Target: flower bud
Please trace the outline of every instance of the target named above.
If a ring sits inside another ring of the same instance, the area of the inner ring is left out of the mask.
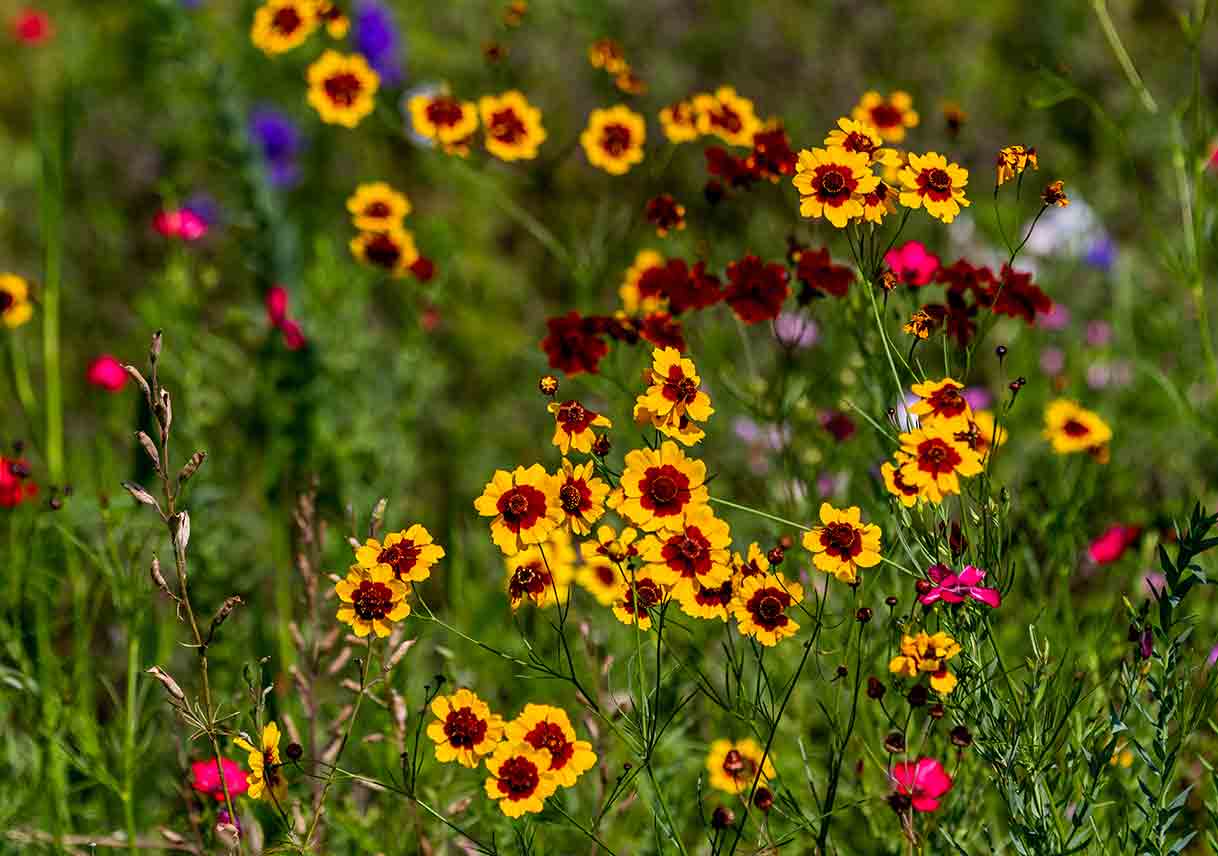
[[[760,810],[768,813],[773,806],[774,796],[772,792],[766,787],[762,786],[757,788],[754,795],[753,802],[754,806]]]
[[[290,742],[286,748],[286,755],[289,760],[293,762],[299,761],[303,755],[303,748],[298,742]]]
[[[772,566],[776,566],[781,564],[785,557],[785,550],[780,546],[776,546],[767,552],[767,559]]]
[[[931,706],[928,712],[931,718],[935,720],[941,720],[945,714],[945,710],[942,704],[936,703],[935,705]]]
[[[881,700],[884,696],[886,692],[886,685],[874,676],[869,676],[867,684],[867,693],[868,697],[874,700]]]
[[[559,388],[559,382],[558,378],[551,374],[547,374],[540,378],[539,383],[539,391],[544,395],[550,397],[555,396]]]
[[[956,746],[962,749],[967,748],[972,744],[973,739],[971,734],[967,727],[963,725],[958,725],[951,730],[950,735],[951,742]]]
[[[897,606],[899,600],[894,596],[888,596],[885,600],[886,605],[891,608]]]
[[[711,821],[713,829],[720,830],[728,828],[734,823],[734,815],[731,810],[723,806],[719,806],[713,812]]]
[[[872,620],[873,612],[871,608],[867,607],[861,607],[856,612],[856,620],[860,623],[866,624]]]
[[[602,434],[597,436],[594,440],[592,446],[592,451],[595,456],[603,458],[608,455],[612,447],[611,441],[607,435]]]
[[[904,752],[906,747],[906,743],[904,735],[900,732],[891,732],[886,737],[884,741],[884,749],[891,754],[898,754]]]
[[[907,700],[911,707],[920,707],[926,705],[928,698],[928,692],[925,686],[921,684],[916,684],[911,688],[907,694]]]

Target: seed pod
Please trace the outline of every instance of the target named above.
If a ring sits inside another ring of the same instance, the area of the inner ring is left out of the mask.
[[[241,597],[237,596],[231,596],[225,600],[213,618],[208,636],[209,639],[235,609],[244,603]]]
[[[176,597],[170,589],[161,571],[159,560],[154,554],[150,568],[150,575],[154,585],[167,595],[176,600]]]
[[[394,650],[386,661],[384,667],[384,672],[388,672],[396,666],[416,642],[417,640],[413,638],[404,641],[399,645]]]
[[[182,511],[173,518],[175,550],[180,561],[184,562],[187,548],[190,537],[190,520],[188,512]]]
[[[157,472],[160,473],[161,469],[161,465],[159,455],[155,445],[151,438],[144,431],[138,431],[137,437],[142,446],[152,461]]]
[[[198,470],[207,457],[207,451],[196,451],[178,473],[178,482],[179,486],[186,483]]]
[[[139,371],[133,365],[123,364],[123,368],[128,375],[139,385],[151,406],[151,390],[149,384]]]
[[[145,489],[141,486],[132,482],[125,481],[121,484],[133,498],[139,503],[152,506],[160,510],[157,500]]]
[[[172,409],[171,398],[167,390],[161,388],[159,405],[156,407],[158,420],[161,426],[162,442],[163,444],[167,443],[172,422]]]
[[[175,680],[167,673],[158,666],[154,666],[146,670],[146,674],[149,674],[160,682],[171,697],[177,701],[185,701],[185,696],[182,690]]]

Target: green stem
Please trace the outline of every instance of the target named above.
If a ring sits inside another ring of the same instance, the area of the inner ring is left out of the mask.
[[[131,854],[137,853],[137,830],[134,806],[136,751],[135,747],[138,724],[138,713],[136,703],[136,688],[139,671],[139,639],[133,628],[129,628],[127,651],[126,728],[124,739],[124,779],[122,796],[126,829]]]
[[[1153,114],[1158,113],[1158,105],[1146,86],[1133,63],[1132,59],[1124,46],[1108,11],[1106,0],[1092,0],[1092,6],[1106,38],[1130,84],[1135,90],[1147,111]]]
[[[61,483],[64,476],[63,407],[60,350],[60,300],[63,247],[62,237],[64,149],[61,124],[52,121],[44,115],[41,128],[42,168],[41,217],[45,255],[42,306],[44,377],[46,409],[46,431],[45,452],[50,480]]]

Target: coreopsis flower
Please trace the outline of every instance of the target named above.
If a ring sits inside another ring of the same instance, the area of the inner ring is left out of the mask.
[[[923,243],[916,241],[908,241],[900,246],[887,252],[884,257],[884,262],[896,275],[900,282],[913,286],[921,286],[930,283],[940,267],[939,258],[927,250]]]
[[[881,473],[886,489],[893,496],[906,508],[912,508],[919,499],[920,493],[918,486],[905,481],[901,473],[901,467],[908,461],[908,457],[898,452],[894,462],[886,462],[881,465]]]
[[[1066,399],[1056,399],[1047,405],[1043,436],[1051,442],[1053,450],[1058,454],[1067,454],[1079,452],[1091,452],[1097,448],[1106,447],[1112,437],[1111,428],[1097,413],[1083,408],[1073,401]]]
[[[915,384],[910,389],[920,399],[909,407],[909,412],[919,417],[919,422],[925,426],[941,423],[956,424],[968,419],[972,414],[971,408],[961,392],[964,388],[963,384],[950,378]]]
[[[625,94],[634,95],[640,95],[645,94],[648,90],[648,84],[634,70],[627,68],[614,76],[614,84],[617,89]]]
[[[435,543],[427,529],[418,523],[404,530],[388,533],[382,541],[371,538],[355,550],[356,561],[360,567],[370,570],[379,565],[387,565],[392,570],[394,578],[403,583],[422,582],[430,577],[432,567],[446,555],[444,548]]]
[[[87,368],[86,379],[91,385],[113,392],[121,390],[126,384],[128,376],[121,363],[110,354],[102,354],[94,359]]]
[[[864,215],[862,196],[875,190],[881,179],[871,172],[868,155],[839,148],[815,148],[800,151],[793,183],[800,194],[800,213],[803,217],[828,219],[836,228],[844,228],[850,220]]]
[[[865,193],[861,196],[861,203],[863,207],[863,221],[881,225],[885,216],[895,213],[896,209],[895,202],[898,196],[897,191],[881,180],[872,191]]]
[[[763,577],[769,574],[771,569],[771,564],[766,554],[755,541],[748,546],[745,556],[738,552],[733,553],[731,565],[734,585],[738,589],[747,578],[754,577]]]
[[[1019,145],[1005,146],[998,152],[996,163],[996,185],[1000,186],[1020,175],[1030,166],[1034,170],[1038,169],[1038,158],[1035,148]]]
[[[666,138],[673,143],[680,143],[693,141],[699,137],[697,114],[692,100],[682,100],[669,105],[661,109],[659,116],[660,123]]]
[[[491,524],[492,539],[505,555],[510,556],[529,546],[542,542],[563,519],[563,513],[554,489],[553,480],[539,463],[526,468],[518,466],[514,471],[496,470],[491,481],[486,486],[482,495],[475,500],[474,506],[481,516],[493,517]]]
[[[729,619],[735,588],[733,580],[729,579],[715,585],[704,585],[697,583],[681,588],[675,594],[680,609],[689,616],[704,619],[718,619],[725,622]]]
[[[380,230],[362,232],[349,242],[349,248],[353,256],[364,265],[380,269],[397,280],[411,274],[411,266],[420,258],[412,232],[399,226],[391,226]]]
[[[650,385],[646,392],[637,398],[634,410],[635,421],[650,422],[665,435],[679,439],[689,445],[693,434],[692,443],[700,439],[703,432],[695,427],[692,433],[687,421],[706,422],[713,413],[709,397],[701,388],[701,380],[691,359],[683,358],[676,348],[658,348],[653,351],[653,362],[650,374]]]
[[[255,13],[251,29],[250,38],[254,45],[270,56],[284,53],[303,43],[319,24],[315,0],[267,0]]]
[[[350,20],[335,3],[328,0],[317,0],[317,12],[319,19],[324,25],[329,37],[337,40],[345,38],[350,30]]]
[[[591,43],[588,50],[588,61],[593,68],[602,69],[611,74],[617,74],[625,70],[629,67],[621,44],[614,39],[606,38],[600,38]]]
[[[900,468],[902,483],[918,487],[920,498],[939,504],[945,496],[960,494],[959,477],[972,477],[983,471],[980,455],[965,443],[956,440],[954,433],[959,425],[951,423],[939,423],[899,435],[904,460]]]
[[[696,128],[701,135],[716,135],[729,145],[747,147],[752,146],[755,134],[761,127],[761,122],[755,115],[753,102],[738,95],[733,87],[721,86],[713,94],[701,93],[693,96],[693,108],[696,118]]]
[[[699,506],[685,513],[679,528],[647,536],[638,546],[647,573],[658,582],[666,586],[675,597],[679,598],[701,586],[715,587],[731,579],[730,550],[731,539],[728,524],[716,517],[709,506]]]
[[[897,793],[908,798],[913,809],[919,812],[932,812],[940,807],[940,798],[951,790],[953,783],[951,777],[937,760],[923,757],[914,762],[898,762],[893,766],[891,775]]]
[[[410,97],[407,103],[414,131],[421,136],[440,144],[446,153],[464,156],[468,153],[470,141],[478,126],[478,109],[473,102],[463,101],[444,93],[418,94]]]
[[[344,55],[328,49],[306,70],[309,87],[308,103],[316,109],[323,122],[354,128],[374,110],[376,93],[380,84],[380,78],[361,54]]]
[[[747,324],[776,319],[780,313],[783,302],[790,296],[789,273],[783,265],[776,263],[765,263],[755,255],[750,254],[728,264],[726,272],[729,283],[724,293],[724,299],[739,319]]]
[[[655,226],[658,237],[666,237],[672,230],[680,231],[686,228],[685,214],[686,210],[684,206],[677,202],[671,194],[663,193],[649,200],[646,205],[645,216],[648,222]]]
[[[850,584],[856,583],[858,569],[874,567],[881,561],[881,530],[876,524],[862,524],[860,508],[854,506],[844,509],[837,509],[825,501],[819,508],[820,525],[805,534],[802,539],[803,547],[814,554],[814,565],[822,571],[832,574],[840,581]]]
[[[612,612],[619,621],[630,626],[637,626],[640,631],[649,631],[652,625],[650,610],[660,608],[670,595],[667,588],[655,578],[651,571],[645,568],[634,571],[627,572],[624,579],[619,582],[612,605]]]
[[[563,516],[563,524],[577,535],[584,535],[590,532],[594,523],[604,514],[606,498],[610,489],[606,483],[594,475],[594,461],[588,461],[582,464],[573,464],[564,457],[561,468],[554,476],[555,482],[554,487]]]
[[[479,110],[485,134],[485,145],[489,153],[504,161],[511,161],[536,158],[539,146],[546,140],[547,135],[542,123],[541,111],[530,104],[524,94],[517,90],[510,90],[495,96],[483,96],[479,101]]]
[[[718,278],[706,271],[705,262],[699,262],[691,269],[683,259],[674,258],[659,266],[650,267],[643,271],[637,281],[637,294],[645,305],[656,305],[675,315],[693,309],[703,309],[718,303],[724,297]]]
[[[1046,207],[1053,206],[1064,208],[1069,206],[1070,201],[1064,190],[1064,182],[1060,180],[1056,180],[1047,185],[1042,192],[1041,197],[1043,203]]]
[[[613,423],[606,417],[574,400],[569,400],[561,403],[553,402],[547,406],[548,411],[554,414],[556,426],[552,441],[565,456],[573,450],[590,455],[596,435],[592,429],[596,427],[611,428]]]
[[[969,447],[978,454],[983,464],[988,456],[991,449],[1003,445],[1007,438],[1007,432],[1005,428],[996,425],[993,413],[987,410],[979,410],[973,412],[972,416],[967,421],[966,427],[956,429],[954,436],[957,441],[966,443]]]
[[[1032,282],[1032,273],[1017,271],[1004,264],[988,297],[991,301],[991,309],[994,313],[1022,319],[1029,325],[1034,324],[1037,317],[1047,315],[1052,309],[1053,304],[1050,298],[1037,286]]]
[[[681,322],[667,312],[653,312],[643,317],[639,323],[638,330],[639,336],[656,347],[672,347],[684,352],[686,348]]]
[[[649,313],[667,307],[665,302],[658,291],[643,295],[640,289],[640,284],[647,271],[662,269],[666,264],[664,256],[653,250],[645,249],[638,252],[633,263],[626,271],[623,282],[619,289],[619,295],[625,312],[631,315]]]
[[[733,188],[749,188],[763,177],[752,156],[738,157],[730,153],[725,149],[716,146],[707,148],[704,153],[708,175],[723,179],[722,185],[718,182],[708,183],[704,193],[711,204],[716,204],[723,194],[723,183]]]
[[[338,620],[351,626],[355,635],[362,638],[373,632],[379,637],[388,636],[392,629],[392,623],[406,618],[410,613],[410,606],[404,599],[411,590],[409,585],[396,579],[394,569],[389,564],[377,564],[370,568],[354,565],[350,567],[347,577],[335,584],[335,590],[341,602],[337,615]]]
[[[737,621],[740,633],[755,639],[764,646],[773,646],[783,639],[793,635],[798,631],[800,625],[789,616],[790,607],[803,601],[803,587],[797,582],[788,582],[780,572],[771,574],[746,577],[735,592],[730,608]]]
[[[795,277],[804,287],[799,299],[805,302],[813,296],[831,295],[835,297],[844,297],[856,277],[852,268],[840,265],[833,264],[828,248],[823,247],[819,250],[801,249],[796,251],[796,264]]]
[[[456,762],[465,767],[473,769],[479,766],[483,757],[492,753],[503,739],[506,724],[500,715],[492,713],[488,705],[469,689],[461,688],[451,695],[435,697],[429,707],[436,718],[428,725],[426,733],[435,745],[435,758],[442,763]]]
[[[934,152],[929,152],[921,156],[912,154],[908,155],[908,165],[900,171],[900,181],[904,188],[900,194],[900,202],[907,207],[915,209],[924,207],[929,214],[945,223],[951,223],[960,212],[961,207],[968,207],[971,203],[963,193],[968,181],[968,171],[954,163],[949,163],[944,156]]]
[[[948,633],[940,632],[931,635],[921,631],[913,636],[903,634],[899,654],[890,661],[889,671],[899,676],[916,678],[925,673],[930,674],[930,687],[943,695],[951,693],[959,681],[948,669],[946,662],[960,653],[961,647]]]
[[[837,122],[837,128],[831,130],[823,142],[826,149],[840,148],[853,153],[860,153],[866,155],[870,164],[892,165],[899,161],[900,156],[896,150],[883,148],[884,140],[869,121],[860,121],[842,117]]]
[[[352,218],[353,224],[357,229],[376,232],[400,226],[403,220],[412,210],[412,205],[406,195],[397,191],[387,183],[378,181],[358,185],[353,194],[346,200],[346,207]]]
[[[269,793],[275,802],[280,803],[286,795],[287,783],[281,772],[282,764],[279,751],[280,733],[276,722],[270,722],[263,728],[260,739],[260,744],[256,747],[243,737],[236,737],[233,743],[248,753],[247,764],[249,768],[248,781],[248,795],[254,799],[261,799]]]
[[[540,813],[543,809],[545,800],[557,790],[559,780],[550,770],[552,762],[551,752],[544,748],[538,749],[523,741],[500,743],[486,760],[487,771],[491,774],[485,781],[485,791],[490,798],[496,801],[505,816],[516,819],[526,813]]]
[[[968,118],[968,114],[964,111],[958,103],[954,101],[945,101],[942,105],[942,113],[946,129],[948,133],[953,139],[957,137]]]
[[[759,786],[766,784],[777,774],[769,756],[764,757],[764,750],[752,737],[734,741],[719,739],[711,744],[706,763],[711,787],[734,795],[750,791],[756,781]],[[761,774],[759,778],[758,773],[759,767]]]
[[[939,601],[950,604],[959,604],[968,598],[993,608],[998,608],[1001,603],[1001,595],[998,590],[981,586],[987,573],[969,564],[958,575],[943,564],[936,564],[927,569],[927,573],[934,586],[918,599],[924,605],[930,605]]]
[[[776,183],[784,176],[792,175],[795,171],[798,155],[791,149],[788,135],[782,125],[761,130],[754,134],[752,153],[748,156],[747,164],[753,173]]]
[[[514,554],[505,558],[506,589],[512,610],[516,611],[526,599],[539,608],[546,608],[556,603],[565,604],[569,598],[570,585],[574,576],[577,555],[569,535],[565,529],[554,529],[546,540],[536,545],[529,546]]]
[[[894,91],[886,98],[876,91],[872,90],[865,93],[852,111],[852,115],[855,120],[869,124],[886,142],[899,143],[905,138],[906,129],[918,126],[920,116],[912,108],[912,98],[904,91]]]
[[[597,373],[600,360],[608,353],[608,345],[597,335],[600,331],[592,318],[585,318],[572,310],[565,315],[547,319],[548,334],[541,342],[542,349],[546,352],[550,367],[574,376],[582,372]]]
[[[561,787],[572,787],[583,773],[595,766],[597,758],[589,741],[578,739],[569,717],[565,711],[556,707],[531,703],[526,705],[518,717],[506,725],[505,739],[510,743],[523,742],[536,749],[547,749],[551,759],[548,771]]]
[[[196,761],[191,763],[191,786],[196,792],[211,796],[216,802],[225,802],[224,786],[226,785],[230,796],[234,797],[246,793],[249,787],[248,777],[245,771],[239,764],[226,758],[221,758],[219,766],[214,758],[203,761]],[[223,772],[223,783],[220,774],[221,768]]]
[[[623,105],[616,105],[607,109],[594,109],[589,116],[588,123],[580,138],[580,142],[590,163],[613,175],[623,175],[643,160],[646,130],[644,117]]]
[[[929,313],[923,310],[918,310],[911,316],[910,320],[903,325],[902,331],[921,340],[927,339],[935,326],[934,320]]]
[[[690,458],[671,440],[665,440],[659,450],[641,449],[630,451],[625,458],[625,467],[620,480],[621,495],[616,501],[610,500],[616,511],[645,532],[670,531],[680,527],[685,513],[695,507],[707,505],[709,494],[706,485],[706,466],[702,461]]]

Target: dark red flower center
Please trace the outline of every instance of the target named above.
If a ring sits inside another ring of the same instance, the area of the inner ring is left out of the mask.
[[[668,566],[677,571],[684,577],[692,577],[710,572],[711,567],[710,542],[697,526],[689,526],[683,533],[670,537],[662,548],[662,555]]]
[[[497,778],[500,792],[504,794],[510,799],[516,800],[527,798],[537,789],[540,781],[540,776],[537,766],[530,760],[522,756],[515,756],[505,761],[500,767]]]
[[[617,577],[614,571],[610,566],[604,565],[599,565],[595,570],[597,578],[602,585],[609,586],[614,585],[617,581]]]
[[[672,465],[667,464],[660,467],[649,467],[640,483],[642,495],[641,505],[658,516],[666,516],[678,514],[690,500],[689,478]]]
[[[953,471],[962,459],[958,452],[944,440],[939,438],[931,438],[921,443],[918,448],[918,460],[919,468],[936,476]]]
[[[831,556],[835,555],[844,558],[848,558],[861,552],[862,548],[860,533],[854,526],[848,523],[836,522],[823,527],[821,534],[821,542]]]
[[[554,723],[544,721],[539,723],[525,736],[525,740],[536,749],[546,748],[551,753],[551,764],[550,769],[562,769],[574,753],[574,744],[568,740],[561,727]]]
[[[1080,437],[1085,436],[1091,432],[1088,426],[1074,419],[1069,419],[1064,423],[1063,428],[1064,433],[1071,437]]]
[[[364,244],[364,255],[368,262],[378,267],[388,270],[394,270],[402,256],[402,250],[388,234],[375,234]]]
[[[624,609],[631,615],[658,605],[662,599],[662,592],[658,584],[650,578],[636,580],[633,586],[628,586],[625,595]],[[638,606],[636,609],[635,598],[636,591],[638,598]]]
[[[272,17],[271,27],[283,36],[289,36],[297,30],[303,22],[298,10],[290,5],[277,10]]]
[[[483,741],[488,727],[487,722],[476,715],[469,706],[451,711],[446,718],[444,725],[444,732],[450,744],[454,747],[464,749],[471,749]]]
[[[591,493],[585,481],[581,479],[577,481],[569,481],[560,488],[559,497],[563,510],[570,515],[575,515],[591,504],[590,499]]]
[[[731,135],[740,132],[743,126],[742,119],[736,111],[726,104],[720,104],[718,110],[712,110],[708,113],[711,125],[724,129]]]
[[[364,215],[369,217],[380,218],[384,218],[389,216],[391,212],[389,204],[383,201],[378,200],[367,205],[364,210]]]
[[[767,587],[759,590],[753,594],[748,603],[747,608],[754,622],[765,629],[771,630],[787,624],[789,620],[785,613],[785,609],[790,602],[790,596],[780,588]]]
[[[377,562],[390,565],[399,579],[405,577],[415,565],[423,548],[409,540],[402,540],[390,546],[385,547],[378,556]]]
[[[871,109],[871,115],[872,123],[878,128],[888,128],[898,126],[902,123],[902,112],[888,103],[881,103]]]
[[[848,151],[857,153],[872,154],[879,147],[875,144],[870,136],[856,131],[852,131],[846,137],[843,143],[843,148]]]
[[[531,528],[545,512],[546,498],[542,491],[531,485],[517,485],[500,496],[497,507],[509,529],[514,532]]]
[[[943,169],[936,168],[929,171],[926,180],[927,187],[934,191],[941,193],[950,192],[952,185],[952,181],[950,176],[947,171]]]
[[[426,107],[425,114],[430,122],[436,126],[450,127],[456,125],[463,118],[463,111],[459,102],[454,98],[447,96],[437,96],[430,101]]]
[[[679,366],[673,366],[663,384],[663,394],[666,399],[679,403],[692,404],[696,397],[699,389],[698,385],[693,379],[686,376]]]
[[[517,143],[526,136],[526,127],[513,108],[507,108],[493,113],[488,124],[488,133],[496,140],[509,145]]]
[[[514,572],[509,582],[509,596],[514,603],[527,595],[538,602],[544,596],[546,591],[551,586],[551,575],[545,567],[543,562],[539,561],[519,568]]]
[[[968,407],[967,402],[960,393],[958,387],[947,385],[933,392],[927,400],[935,414],[952,417],[962,414]]]
[[[602,149],[612,157],[616,158],[620,157],[631,148],[632,137],[630,131],[626,126],[615,123],[603,126],[600,142]]]
[[[13,295],[7,291],[0,291],[0,312],[7,311],[15,302]]]
[[[348,107],[353,104],[363,89],[363,85],[359,77],[350,72],[342,72],[326,79],[324,83],[324,90],[332,102]]]
[[[557,420],[568,434],[577,434],[585,430],[597,416],[597,414],[585,408],[578,401],[569,401],[560,405],[556,413]]]
[[[393,607],[393,593],[389,586],[383,583],[367,580],[363,580],[352,594],[353,606],[357,616],[364,621],[370,621],[383,618]]]
[[[821,178],[820,187],[822,193],[829,195],[838,195],[843,193],[846,189],[846,182],[845,178],[839,170],[834,169],[825,173]]]

